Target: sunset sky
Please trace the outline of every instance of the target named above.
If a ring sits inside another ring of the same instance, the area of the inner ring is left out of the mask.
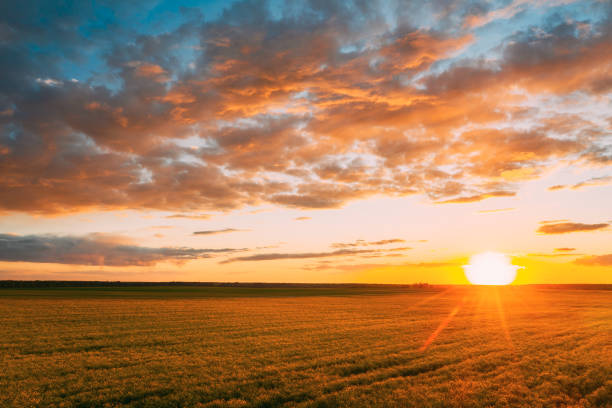
[[[0,2],[0,279],[433,283],[466,283],[462,267],[471,255],[494,250],[508,255],[519,268],[516,283],[612,283],[612,1],[533,0],[471,1],[166,1],[43,2],[27,1]]]

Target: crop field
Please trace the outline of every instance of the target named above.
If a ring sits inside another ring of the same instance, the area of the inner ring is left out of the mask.
[[[612,407],[612,291],[527,287],[458,287],[410,289],[300,288],[104,288],[0,289],[0,407],[331,407],[340,406],[363,407]]]

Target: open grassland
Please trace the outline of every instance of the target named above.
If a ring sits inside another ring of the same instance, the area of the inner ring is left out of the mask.
[[[276,406],[495,407],[612,406],[612,291],[518,287],[487,288],[456,287],[435,289],[281,288],[217,288],[25,289],[0,289],[0,407],[56,406],[75,407],[272,407]]]

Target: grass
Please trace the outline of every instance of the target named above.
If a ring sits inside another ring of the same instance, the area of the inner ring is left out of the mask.
[[[523,287],[484,288],[460,287],[438,289],[376,288],[192,288],[96,288],[0,289],[0,407],[56,406],[61,407],[296,407],[377,406],[386,407],[612,407],[612,291]]]

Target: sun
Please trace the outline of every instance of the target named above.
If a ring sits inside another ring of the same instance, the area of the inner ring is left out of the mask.
[[[507,285],[513,282],[516,276],[516,271],[522,267],[511,264],[510,260],[505,254],[494,252],[486,252],[472,256],[468,265],[463,266],[466,277],[473,285]]]

